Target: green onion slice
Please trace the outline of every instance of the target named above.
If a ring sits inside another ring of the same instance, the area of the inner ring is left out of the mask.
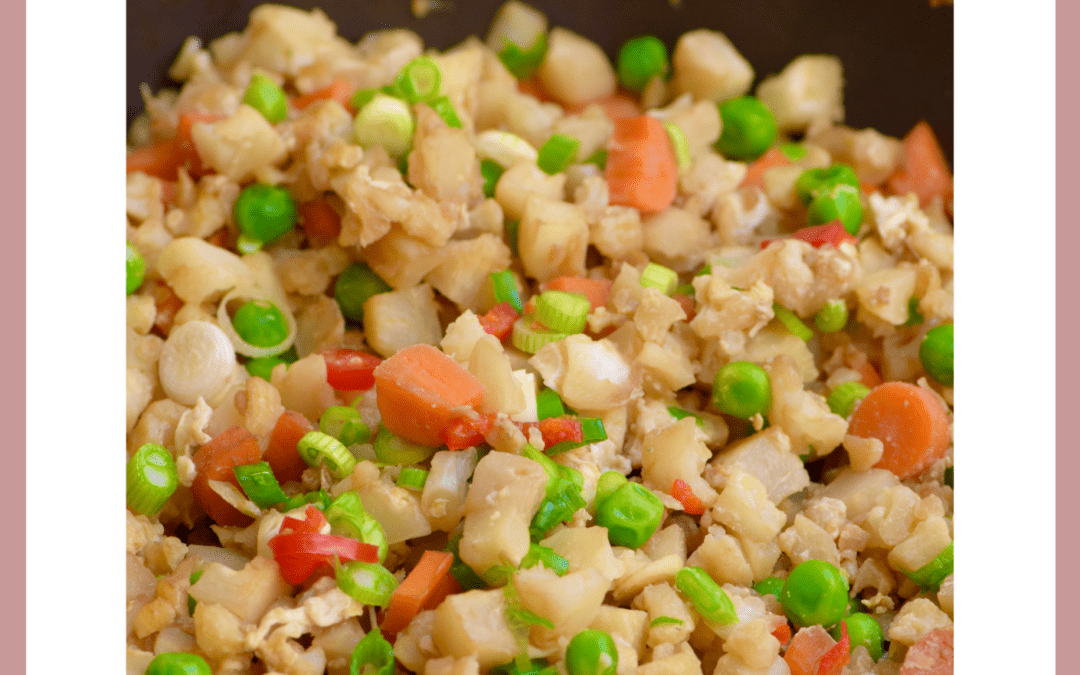
[[[362,421],[359,411],[354,408],[346,406],[333,406],[325,410],[319,422],[320,431],[336,438],[347,446],[359,443],[365,443],[369,441],[371,435],[369,427]]]
[[[809,341],[814,335],[813,331],[791,310],[782,306],[774,301],[773,306],[773,310],[776,317],[790,332],[804,341]]]
[[[663,625],[683,625],[684,621],[675,617],[665,616],[660,616],[650,621],[649,625],[652,627]]]
[[[551,548],[532,543],[527,554],[523,557],[519,569],[526,569],[541,564],[545,567],[553,571],[559,576],[564,576],[568,571],[569,565],[569,561],[556,553]]]
[[[530,76],[542,62],[547,49],[547,35],[543,32],[539,32],[530,48],[524,50],[515,43],[507,41],[506,45],[498,53],[498,57],[511,73],[518,79],[524,79]]]
[[[269,463],[264,461],[258,463],[233,467],[234,473],[245,495],[260,508],[268,508],[276,504],[287,501],[288,497],[282,490]]]
[[[374,442],[375,454],[379,461],[389,465],[407,465],[418,464],[432,456],[436,452],[435,448],[411,442],[397,436],[380,423]]]
[[[511,341],[514,347],[530,354],[534,354],[545,345],[565,338],[568,334],[547,329],[537,323],[535,315],[524,315],[516,320],[513,326]]]
[[[836,386],[829,394],[826,400],[831,412],[846,418],[852,414],[856,402],[866,397],[871,392],[868,387],[857,381],[849,381]]]
[[[140,447],[128,461],[126,469],[126,492],[127,504],[135,511],[144,515],[154,515],[158,513],[178,487],[178,478],[175,463],[169,451],[159,444],[148,443]]]
[[[601,171],[605,170],[608,156],[608,152],[606,148],[600,148],[590,155],[589,157],[585,159],[583,163],[595,164]]]
[[[415,467],[404,467],[398,477],[396,484],[399,487],[418,490],[422,490],[426,483],[429,473],[428,471]]]
[[[734,605],[727,593],[700,567],[683,567],[676,575],[676,586],[678,590],[690,599],[695,609],[705,619],[720,625],[735,623],[738,619]]]
[[[933,560],[915,571],[903,570],[906,575],[923,589],[936,592],[947,577],[953,573],[954,561],[954,555],[953,550],[954,542],[950,542]]]
[[[408,103],[414,104],[422,101],[426,102],[435,99],[439,94],[441,83],[441,72],[434,60],[426,56],[421,56],[409,62],[399,72],[394,83],[394,87]]]
[[[377,547],[379,562],[384,562],[388,553],[388,542],[384,531],[380,523],[373,517],[366,513],[358,494],[353,491],[345,491],[325,507],[325,515],[331,527],[331,532],[340,536],[347,536]]]
[[[640,277],[640,285],[644,288],[654,288],[659,290],[667,296],[674,290],[678,282],[678,276],[676,272],[664,266],[650,262],[646,266],[643,270]]]
[[[554,175],[566,170],[575,161],[580,144],[578,139],[561,134],[554,134],[538,149],[537,165],[547,174]]]
[[[536,318],[545,326],[552,331],[569,334],[581,333],[585,327],[591,306],[589,300],[583,295],[556,290],[549,290],[541,293],[536,300]]]
[[[335,479],[340,480],[350,474],[357,461],[344,444],[332,436],[320,431],[311,431],[304,435],[298,443],[297,448],[300,455],[309,466],[317,468],[321,465],[325,465]]]
[[[397,579],[382,565],[378,563],[355,561],[337,567],[335,576],[340,589],[345,593],[361,604],[384,607],[389,603],[391,595],[398,585]]]
[[[665,122],[664,126],[669,138],[680,171],[684,171],[689,168],[691,161],[691,156],[687,137],[681,128],[676,124],[669,122]]]
[[[537,395],[536,400],[536,407],[538,419],[541,420],[553,417],[558,417],[567,414],[563,401],[556,391],[545,386]]]
[[[373,627],[355,647],[351,657],[349,675],[395,675],[395,660],[392,646],[381,634],[377,627]]]
[[[415,125],[409,103],[382,93],[377,93],[357,114],[353,126],[354,136],[358,144],[366,148],[381,145],[394,157],[402,155],[408,150],[412,143]]]
[[[494,272],[488,275],[492,282],[494,296],[497,302],[509,302],[520,315],[524,312],[523,304],[517,288],[516,280],[513,274],[510,270],[505,270],[498,272]]]
[[[429,104],[440,116],[447,125],[452,128],[462,128],[462,123],[455,110],[452,103],[448,97],[444,95],[440,95],[433,99]]]

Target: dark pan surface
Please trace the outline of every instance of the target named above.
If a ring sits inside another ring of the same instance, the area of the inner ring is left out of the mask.
[[[857,128],[871,126],[890,135],[901,136],[921,118],[930,122],[951,160],[953,131],[953,7],[931,8],[927,0],[683,0],[677,7],[663,0],[529,0],[531,4],[547,14],[551,24],[564,26],[596,41],[613,57],[624,40],[641,34],[655,34],[671,48],[680,33],[702,27],[723,31],[755,69],[757,80],[782,69],[792,58],[805,53],[836,54],[844,64],[846,123]],[[193,34],[207,41],[230,31],[241,30],[257,0],[127,0],[127,123],[143,109],[137,88],[144,81],[155,91],[171,84],[166,74],[184,39]],[[410,0],[298,0],[285,3],[304,8],[319,7],[338,24],[339,33],[353,42],[372,29],[403,26],[417,31],[431,48],[446,49],[473,33],[483,36],[502,0],[454,0],[449,7],[418,20],[410,13]]]

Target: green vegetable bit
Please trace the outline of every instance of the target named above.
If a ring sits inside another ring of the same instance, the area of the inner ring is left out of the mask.
[[[395,664],[393,648],[391,644],[383,638],[378,628],[374,627],[360,641],[356,646],[353,652],[350,663],[349,675],[395,675]]]
[[[195,654],[180,652],[166,652],[157,655],[149,664],[144,675],[212,675],[212,671],[208,663],[201,657]]]
[[[252,77],[242,102],[255,109],[272,124],[276,124],[286,119],[288,111],[286,98],[284,92],[276,83],[263,73],[255,73]]]
[[[129,242],[127,242],[126,255],[126,282],[127,296],[132,295],[143,283],[145,276],[145,261],[143,257],[135,247]]]
[[[859,181],[852,167],[842,163],[835,163],[828,167],[808,169],[802,172],[796,181],[795,188],[798,196],[804,205],[809,205],[815,195],[829,190],[839,185],[846,185],[856,190],[860,187]]]
[[[667,49],[663,42],[655,36],[647,35],[628,40],[622,46],[618,54],[617,67],[619,81],[627,90],[640,93],[653,77],[666,75],[669,67]]]
[[[849,311],[845,300],[841,298],[828,301],[815,315],[814,322],[818,329],[824,333],[831,333],[840,331],[846,326],[849,316]]]
[[[840,570],[829,562],[818,560],[808,560],[795,567],[790,573],[784,584],[779,600],[788,618],[798,627],[820,625],[827,628],[833,626],[845,616],[848,605],[848,584]]]
[[[594,519],[597,525],[607,528],[609,540],[613,545],[636,549],[646,542],[658,528],[663,517],[664,507],[659,497],[651,491],[638,483],[627,481],[623,478],[624,482],[611,493],[601,500],[601,487],[598,482]],[[617,472],[606,472],[601,478],[608,474]]]
[[[866,648],[871,658],[875,661],[879,660],[884,652],[883,646],[884,634],[878,621],[868,614],[864,613],[853,613],[844,618],[841,622],[846,627],[850,642],[850,647],[852,651],[860,645]],[[829,631],[834,640],[839,640],[842,636],[841,628],[838,624]]]
[[[603,631],[597,630],[585,630],[576,634],[570,641],[566,648],[565,665],[569,675],[614,675],[617,669],[618,661],[617,648],[611,635]]]
[[[836,386],[830,393],[826,400],[831,412],[846,418],[851,415],[857,402],[863,399],[870,393],[870,389],[858,381],[849,381]]]
[[[334,296],[345,318],[357,322],[363,322],[363,307],[367,300],[377,294],[393,291],[392,287],[387,283],[364,262],[355,262],[342,271],[335,282],[334,289]]]
[[[257,247],[272,242],[294,228],[297,222],[297,209],[296,204],[289,192],[284,188],[258,183],[245,187],[234,203],[233,215],[242,237],[246,237],[250,244]]]
[[[839,220],[847,232],[854,236],[858,234],[861,226],[864,213],[857,189],[846,185],[837,185],[826,191],[821,191],[814,196],[807,208],[807,224],[816,225],[824,224]]]
[[[954,331],[952,322],[935,327],[928,331],[919,349],[919,358],[926,372],[936,381],[946,386],[952,386],[954,379],[953,373],[954,345]]]
[[[716,149],[727,158],[738,161],[751,161],[765,152],[775,141],[778,131],[776,120],[770,110],[758,99],[752,96],[742,96],[719,104],[722,127],[721,135],[716,144]]]
[[[712,398],[713,405],[722,412],[743,419],[748,419],[759,413],[764,415],[771,407],[771,385],[768,375],[760,365],[746,361],[736,361],[725,365],[717,373],[714,379]]]
[[[758,593],[762,595],[771,594],[779,599],[784,584],[784,580],[778,577],[770,576],[754,584],[753,589]]]
[[[734,605],[727,593],[702,568],[690,566],[682,568],[676,573],[676,588],[691,601],[695,609],[704,619],[719,625],[725,625],[735,623],[738,619]]]
[[[241,339],[248,344],[261,348],[270,348],[280,345],[285,342],[289,335],[290,329],[289,324],[284,314],[278,307],[268,300],[252,300],[242,305],[235,313],[232,318],[232,326]]]

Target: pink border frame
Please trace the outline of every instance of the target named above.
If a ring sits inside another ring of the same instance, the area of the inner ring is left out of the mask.
[[[1077,326],[1075,294],[1071,291],[1080,285],[1080,276],[1070,254],[1080,246],[1080,238],[1074,222],[1064,222],[1063,217],[1072,207],[1073,188],[1080,178],[1075,159],[1080,151],[1080,137],[1073,124],[1080,112],[1080,94],[1073,69],[1064,65],[1080,62],[1080,48],[1072,31],[1080,25],[1080,6],[1068,0],[1059,0],[1056,4],[1055,30],[1056,44],[1056,199],[1057,219],[1055,251],[1056,267],[1056,445],[1056,584],[1056,651],[1057,673],[1067,673],[1075,666],[1075,634],[1080,622],[1074,609],[1080,598],[1080,593],[1072,577],[1072,566],[1080,550],[1075,535],[1075,525],[1070,512],[1075,503],[1068,496],[1076,492],[1072,479],[1080,469],[1080,459],[1071,447],[1063,444],[1074,433],[1071,427],[1078,401],[1076,390],[1067,386],[1071,376],[1080,371],[1080,357],[1074,349],[1065,348],[1075,336]]]

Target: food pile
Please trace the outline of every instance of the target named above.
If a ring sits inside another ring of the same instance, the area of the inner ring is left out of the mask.
[[[441,675],[915,675],[952,672],[953,554],[952,506],[953,304],[952,176],[931,128],[920,122],[902,139],[843,125],[843,65],[833,56],[803,55],[750,89],[756,74],[727,37],[711,29],[690,30],[670,46],[649,35],[627,41],[614,64],[597,45],[514,0],[501,7],[487,33],[439,54],[406,29],[383,29],[350,44],[323,13],[265,4],[252,12],[248,28],[204,44],[189,38],[169,72],[179,90],[144,91],[145,111],[130,128],[127,162],[127,658],[128,674]]]

